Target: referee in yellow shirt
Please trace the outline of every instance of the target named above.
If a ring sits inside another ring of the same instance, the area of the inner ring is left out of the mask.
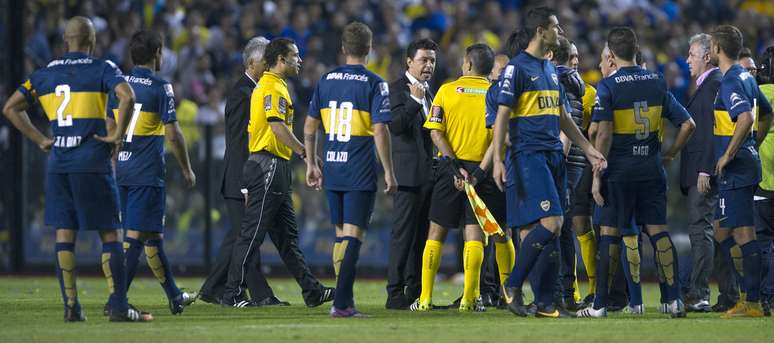
[[[422,289],[420,298],[409,308],[414,311],[426,311],[431,309],[433,283],[440,264],[442,245],[449,230],[464,225],[464,288],[459,310],[463,312],[481,312],[485,310],[478,298],[481,267],[484,255],[483,234],[464,192],[460,190],[460,184],[454,175],[458,173],[476,185],[476,190],[499,223],[505,218],[505,195],[497,189],[492,177],[485,172],[491,159],[485,156],[493,151],[489,148],[492,138],[492,130],[485,127],[485,96],[490,84],[488,77],[494,64],[494,52],[485,44],[476,44],[467,48],[462,67],[462,77],[441,87],[434,100],[424,127],[431,130],[431,137],[441,156],[441,168],[437,171],[430,209],[430,228],[422,259]]]
[[[238,301],[242,296],[246,263],[258,249],[267,231],[272,228],[287,225],[295,225],[295,215],[292,205],[290,185],[292,179],[289,161],[294,151],[304,160],[305,156],[304,146],[292,133],[294,110],[285,79],[299,75],[301,60],[298,49],[293,40],[278,38],[273,40],[267,45],[264,55],[264,60],[268,69],[261,78],[251,96],[250,117],[248,128],[248,144],[250,155],[243,168],[242,184],[247,191],[246,209],[240,233],[235,242],[223,297],[223,305],[238,307],[256,306],[247,301]]]

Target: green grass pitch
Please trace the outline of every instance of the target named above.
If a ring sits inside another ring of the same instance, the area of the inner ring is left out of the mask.
[[[100,313],[108,292],[103,278],[80,278],[78,282],[80,298],[88,317],[86,323],[64,323],[60,292],[55,277],[0,277],[0,342],[138,342],[142,343],[171,342],[368,342],[467,342],[624,342],[698,342],[757,343],[774,342],[774,318],[722,320],[717,314],[690,314],[686,319],[673,320],[656,312],[659,288],[655,285],[644,285],[648,313],[643,318],[613,313],[606,319],[552,319],[518,318],[506,311],[491,309],[485,313],[459,313],[455,310],[416,313],[384,310],[383,306],[385,299],[384,281],[357,281],[355,292],[358,309],[373,316],[367,319],[332,319],[328,317],[329,304],[311,309],[304,307],[299,288],[292,279],[274,279],[270,281],[277,296],[291,302],[291,307],[233,309],[197,302],[179,316],[170,315],[162,289],[154,279],[142,278],[135,281],[129,294],[131,302],[144,310],[151,311],[156,319],[151,323],[110,323]],[[436,285],[435,304],[447,304],[461,293],[461,286],[445,282]],[[197,289],[203,280],[194,278],[180,278],[177,283],[182,287]]]

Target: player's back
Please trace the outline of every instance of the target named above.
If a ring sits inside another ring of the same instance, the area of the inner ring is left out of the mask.
[[[482,76],[463,76],[458,79],[443,85],[438,91],[434,100],[430,115],[425,124],[425,128],[442,130],[451,148],[458,159],[475,162],[481,161],[492,139],[492,131],[486,127],[486,95],[490,85],[489,80]]]
[[[661,163],[660,152],[660,134],[663,116],[671,117],[675,110],[664,79],[661,74],[648,71],[637,66],[621,67],[617,72],[601,81],[597,88],[598,103],[594,110],[594,120],[613,120],[612,141],[608,158],[608,168],[605,173],[606,177],[611,180],[630,181],[639,181],[665,178],[665,173]]]
[[[323,179],[325,188],[331,190],[351,190],[372,191],[376,190],[376,163],[373,138],[374,132],[371,124],[388,122],[390,117],[389,93],[387,83],[361,65],[342,65],[323,75],[315,90],[310,106],[310,115],[322,120],[325,134]]]
[[[136,99],[124,140],[118,156],[116,175],[118,185],[153,186],[164,186],[164,142],[165,124],[176,121],[175,104],[173,90],[171,84],[164,80],[155,76],[152,71],[146,68],[137,67],[124,77],[134,91]],[[111,95],[110,102],[111,111],[110,115],[118,116],[117,102],[114,95]]]
[[[110,161],[111,149],[109,145],[94,138],[94,135],[106,136],[105,118],[108,93],[117,84],[123,81],[120,70],[112,62],[95,58],[83,53],[72,52],[66,54],[61,58],[54,60],[45,67],[34,72],[20,88],[30,103],[37,99],[51,123],[54,141],[48,163],[49,173],[86,173],[90,172],[107,173],[111,172]]]

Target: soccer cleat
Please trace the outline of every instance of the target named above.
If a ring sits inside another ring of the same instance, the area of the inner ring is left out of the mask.
[[[707,300],[701,300],[694,303],[686,304],[686,310],[689,312],[712,312],[712,308]]]
[[[282,300],[273,295],[257,301],[252,301],[254,302],[256,306],[290,306],[290,303]]]
[[[464,301],[461,301],[459,307],[458,306],[459,312],[486,312],[486,308],[483,303],[483,302],[480,297],[477,299],[472,303],[468,303]]]
[[[768,317],[772,315],[771,314],[770,304],[768,301],[764,301],[763,303],[762,301],[762,311],[763,309],[764,316]]]
[[[673,318],[685,318],[687,314],[686,311],[685,306],[682,300],[678,299],[675,299],[670,305],[670,309],[669,313],[672,319]]]
[[[67,322],[77,322],[86,321],[87,319],[85,315],[80,308],[71,307],[69,306],[65,306],[64,321]]]
[[[743,318],[741,317],[760,318],[765,316],[762,308],[760,303],[754,302],[743,302],[741,301],[731,309],[724,314],[721,318],[727,319],[732,318]]]
[[[106,316],[110,316],[111,314],[111,307],[109,303],[106,303],[103,308],[103,315]],[[132,309],[139,312],[143,315],[150,315],[150,313],[148,312],[142,311],[140,310],[135,306],[130,303],[128,305],[130,309]]]
[[[335,288],[329,287],[323,287],[320,292],[320,296],[308,299],[305,299],[306,306],[311,308],[319,306],[326,302],[333,301],[335,294]]]
[[[644,315],[645,313],[645,309],[644,305],[640,304],[641,305],[629,305],[625,307],[622,311],[622,312],[626,314],[639,315]]]
[[[176,315],[182,313],[185,307],[190,305],[196,301],[198,295],[197,292],[188,293],[184,291],[177,296],[173,299],[169,301],[169,305],[170,311],[172,315]]]
[[[522,289],[515,287],[503,287],[503,298],[505,298],[508,310],[514,314],[521,317],[525,317],[528,315],[527,308],[523,305],[523,300]]]
[[[230,304],[224,303],[223,305],[228,307],[239,308],[258,307],[259,305],[255,301],[251,300],[241,300]]]
[[[153,316],[148,312],[144,312],[132,307],[129,307],[126,312],[119,313],[115,311],[111,311],[109,320],[112,322],[148,322],[153,320]]]
[[[371,316],[360,312],[353,307],[350,307],[346,309],[338,309],[333,306],[330,311],[331,318],[367,318]]]
[[[526,306],[528,315],[535,315],[537,311],[537,305],[534,301]]]
[[[534,314],[536,318],[570,318],[574,317],[574,316],[562,308],[556,306],[552,304],[546,305],[541,304],[537,304],[535,314]]]
[[[410,305],[409,308],[410,311],[419,312],[425,312],[430,311],[433,307],[433,305],[429,302],[424,303],[420,303],[419,299],[416,299],[415,302]]]
[[[604,307],[598,310],[593,308],[593,306],[591,306],[584,309],[580,310],[576,313],[577,317],[582,318],[602,318],[607,317],[607,311]]]

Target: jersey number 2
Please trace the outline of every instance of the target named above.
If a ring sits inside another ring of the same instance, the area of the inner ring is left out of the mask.
[[[329,115],[330,118],[329,123],[329,141],[347,142],[351,139],[353,108],[352,102],[343,102],[337,107],[337,101],[330,101],[329,106],[330,110]]]
[[[62,96],[64,97],[60,105],[57,110],[57,125],[60,127],[68,127],[73,125],[73,120],[72,115],[65,115],[64,112],[71,99],[71,95],[70,86],[66,84],[57,85],[55,89],[55,96],[58,97]]]

